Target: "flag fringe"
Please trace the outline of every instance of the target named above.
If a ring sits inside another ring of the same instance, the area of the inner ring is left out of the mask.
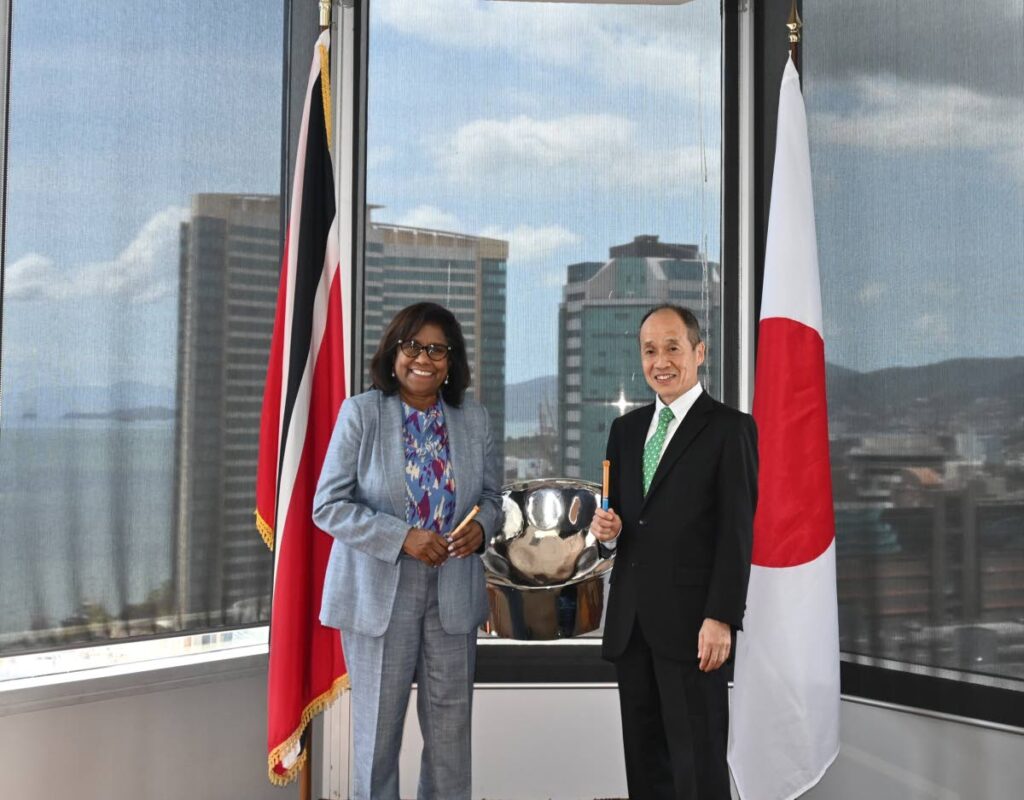
[[[268,756],[268,778],[272,784],[282,787],[292,782],[307,762],[307,752],[303,749],[293,766],[282,774],[275,770],[284,754],[298,745],[307,726],[315,716],[324,710],[342,694],[350,689],[348,672],[335,680],[327,691],[312,700],[303,711],[298,728],[283,742],[272,749]]]
[[[272,526],[265,521],[257,509],[254,513],[256,521],[256,528],[262,539],[270,551],[274,551],[275,541],[275,535]]]
[[[327,144],[328,150],[330,153],[332,140],[332,119],[331,104],[330,65],[328,50],[325,45],[319,45],[321,77],[321,91]]]

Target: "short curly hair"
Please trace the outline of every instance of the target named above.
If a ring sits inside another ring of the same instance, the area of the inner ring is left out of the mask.
[[[438,304],[430,302],[422,302],[405,307],[396,314],[383,333],[370,365],[370,375],[373,387],[390,396],[399,390],[399,383],[394,374],[394,370],[399,340],[411,339],[424,325],[435,324],[441,329],[451,349],[448,354],[448,382],[440,388],[445,402],[456,408],[460,407],[471,379],[464,338],[460,324],[451,311]]]

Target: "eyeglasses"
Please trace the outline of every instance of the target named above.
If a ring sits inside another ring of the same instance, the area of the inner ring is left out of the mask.
[[[412,359],[417,358],[422,351],[426,351],[430,360],[435,361],[440,361],[444,360],[452,349],[450,345],[433,344],[423,345],[413,339],[408,340],[398,340],[397,344],[405,355]]]

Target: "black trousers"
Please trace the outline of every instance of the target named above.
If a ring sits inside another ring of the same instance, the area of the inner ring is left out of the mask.
[[[708,673],[699,671],[695,643],[692,663],[658,657],[650,648],[638,621],[634,621],[633,630],[625,651],[615,662],[618,680],[629,800],[730,800],[730,785],[726,758],[728,722],[728,691],[726,677],[721,669]]]

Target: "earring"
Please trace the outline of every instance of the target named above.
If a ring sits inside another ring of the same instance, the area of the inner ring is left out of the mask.
[[[396,374],[394,370],[392,370],[391,375],[392,378],[395,378],[396,376]]]
[[[449,381],[449,377],[447,375],[444,380],[444,384],[447,385],[448,385]]]

